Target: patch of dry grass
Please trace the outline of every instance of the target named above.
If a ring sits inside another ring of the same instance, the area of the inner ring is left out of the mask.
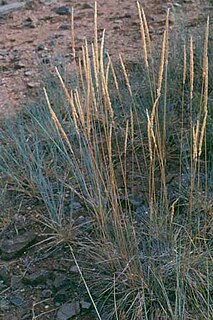
[[[82,58],[77,61],[74,44],[74,11],[71,22],[73,51],[76,63],[77,85],[70,89],[59,69],[55,69],[58,80],[59,99],[54,98],[55,91],[44,87],[45,103],[39,108],[28,111],[28,119],[22,118],[15,133],[5,127],[1,131],[1,145],[0,168],[14,190],[18,193],[22,192],[25,197],[34,197],[45,205],[49,214],[48,225],[57,235],[55,242],[67,242],[84,284],[100,320],[104,313],[108,319],[193,319],[198,315],[203,319],[210,319],[212,312],[212,256],[211,233],[212,207],[210,186],[212,175],[208,145],[208,105],[209,71],[208,46],[209,20],[207,24],[204,39],[203,64],[200,73],[200,87],[195,90],[194,57],[194,40],[183,44],[183,54],[178,64],[182,77],[180,83],[174,83],[176,76],[171,77],[170,66],[174,62],[170,57],[169,11],[167,15],[160,56],[157,61],[154,55],[145,14],[138,3],[144,62],[144,66],[132,73],[120,55],[120,65],[115,67],[110,57],[104,58],[104,31],[100,44],[97,35],[97,5],[95,6],[94,43],[90,47],[86,41],[82,52]],[[71,194],[81,202],[90,221],[86,229],[80,225],[73,229],[73,222],[67,218],[72,214],[71,201],[66,195]],[[170,86],[175,87],[179,94],[178,98],[171,95]],[[67,232],[70,226],[70,231],[81,229],[80,242],[75,232]],[[172,110],[172,103],[178,108]],[[12,144],[4,142],[9,138]]]

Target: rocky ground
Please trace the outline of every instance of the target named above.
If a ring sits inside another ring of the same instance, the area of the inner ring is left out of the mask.
[[[59,320],[78,319],[95,319],[92,306],[88,296],[80,296],[79,291],[82,284],[76,267],[70,259],[68,249],[62,247],[50,249],[42,242],[49,231],[47,227],[37,222],[31,204],[28,207],[28,212],[19,212],[11,217],[12,208],[5,201],[1,206],[8,206],[8,216],[0,217],[0,319],[7,320],[55,319]],[[73,63],[73,57],[71,48],[70,25],[70,14],[72,5],[74,9],[76,50],[79,56],[85,37],[92,42],[93,32],[93,16],[94,2],[72,0],[28,0],[24,1],[0,0],[0,70],[1,74],[0,83],[0,115],[10,114],[20,109],[23,103],[29,103],[37,98],[40,82],[43,77],[42,70],[64,62],[71,70]],[[120,51],[130,62],[138,57],[140,49],[140,37],[136,2],[128,0],[98,0],[99,37],[106,28],[106,46],[115,61]],[[152,39],[159,39],[159,35],[163,32],[166,10],[171,7],[170,23],[171,29],[175,27],[176,17],[185,20],[191,28],[195,28],[204,22],[208,14],[212,16],[212,7],[209,1],[181,1],[141,0],[140,2],[144,7],[150,27]],[[81,204],[75,203],[79,217],[81,210]]]
[[[62,63],[66,63],[67,68],[72,67],[73,59],[71,47],[70,24],[70,17],[71,7],[74,7],[76,51],[79,55],[85,38],[92,42],[93,34],[93,21],[94,1],[62,0],[27,0],[23,1],[5,0],[0,0],[0,70],[1,74],[0,85],[0,114],[15,112],[26,101],[35,99],[40,82],[42,70],[44,65],[48,67]],[[140,35],[136,2],[127,0],[98,0],[98,12],[99,34],[100,38],[104,27],[106,31],[106,46],[113,58],[117,60],[118,52],[122,53],[126,59],[133,60],[138,56],[140,45]],[[203,22],[211,10],[209,1],[198,0],[188,1],[141,0],[140,2],[143,6],[149,23],[152,38],[156,39],[163,32],[166,10],[171,7],[170,26],[174,26],[175,17],[183,18],[192,26],[196,26]]]

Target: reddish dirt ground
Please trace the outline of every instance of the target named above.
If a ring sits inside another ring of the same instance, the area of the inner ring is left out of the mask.
[[[17,110],[28,100],[34,100],[36,97],[36,89],[38,88],[41,77],[38,66],[44,63],[49,66],[54,65],[61,61],[69,66],[72,65],[70,26],[70,13],[62,15],[55,12],[59,7],[64,6],[71,11],[71,7],[74,8],[76,45],[77,55],[80,51],[86,37],[90,43],[93,36],[93,23],[94,1],[62,0],[27,0],[25,6],[18,10],[5,14],[0,14],[0,70],[1,74],[0,83],[0,114],[9,114],[15,110]],[[140,41],[139,22],[136,1],[124,0],[98,0],[98,27],[100,38],[103,30],[106,29],[106,47],[115,60],[120,52],[127,60],[134,60],[138,55],[140,51]],[[163,31],[166,13],[168,8],[171,8],[170,21],[170,25],[173,29],[176,20],[184,19],[192,26],[197,26],[206,19],[207,15],[212,13],[212,6],[210,6],[209,1],[199,0],[189,1],[139,0],[145,11],[150,28],[152,38],[156,40]],[[0,7],[17,1],[12,0],[0,0]]]

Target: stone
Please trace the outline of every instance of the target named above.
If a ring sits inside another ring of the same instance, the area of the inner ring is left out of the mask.
[[[49,289],[45,289],[41,292],[40,296],[41,298],[46,299],[51,297],[52,295],[52,291]]]
[[[57,289],[67,286],[68,283],[69,285],[69,278],[64,274],[57,274],[53,283],[54,287]]]
[[[36,20],[30,17],[29,17],[25,19],[23,23],[23,26],[29,28],[36,28],[37,22]]]
[[[87,302],[83,300],[81,300],[80,303],[82,309],[86,310],[90,309],[90,308],[92,304],[89,302]]]
[[[23,280],[23,283],[28,285],[37,286],[37,285],[46,283],[48,279],[51,275],[51,273],[47,270],[41,269],[40,271],[34,272],[30,274],[26,274]]]
[[[4,238],[1,240],[0,244],[1,258],[4,260],[9,260],[17,256],[20,256],[29,246],[35,242],[36,236],[34,232],[30,231],[17,235],[10,239]]]
[[[80,313],[80,306],[79,302],[75,301],[77,302],[66,303],[61,306],[58,311],[57,315],[56,320],[68,320],[77,315]]]
[[[37,46],[37,51],[40,51],[47,50],[47,49],[44,44],[42,44],[42,43]]]
[[[36,88],[38,88],[40,86],[39,82],[34,81],[36,82],[31,81],[33,82],[28,82],[27,85],[27,87],[31,89]]]
[[[26,3],[24,2],[16,2],[14,3],[8,4],[0,6],[0,16],[7,14],[20,9],[24,7]]]
[[[58,15],[70,15],[70,9],[69,8],[65,6],[60,6],[62,7],[58,7],[55,11]]]
[[[33,71],[27,70],[29,71],[25,71],[24,74],[25,76],[30,77],[34,77],[35,75],[35,71],[31,70]]]
[[[14,69],[17,70],[25,68],[27,66],[25,64],[19,61],[20,62],[16,62],[14,65]]]
[[[11,279],[10,285],[13,290],[19,289],[22,285],[21,280],[22,279],[21,276],[13,275],[12,274]]]
[[[55,294],[54,299],[54,303],[57,304],[61,305],[61,304],[66,302],[69,298],[69,295],[67,291],[63,289],[60,290]]]
[[[93,9],[93,5],[89,3],[84,3],[81,8],[84,9]]]
[[[62,24],[59,28],[59,30],[69,30],[70,28],[71,27],[67,24]]]
[[[79,273],[79,271],[76,265],[74,265],[70,268],[70,272],[73,273]]]
[[[17,307],[21,307],[26,304],[26,301],[22,298],[18,296],[11,296],[10,299],[11,304],[12,304]]]
[[[10,275],[8,270],[6,266],[0,266],[0,281],[4,281],[2,282],[6,285],[9,285],[10,283]]]

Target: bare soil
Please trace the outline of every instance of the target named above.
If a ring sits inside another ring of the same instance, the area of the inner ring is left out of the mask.
[[[61,62],[72,68],[73,58],[71,48],[70,17],[71,6],[74,10],[75,24],[75,42],[78,55],[86,37],[90,43],[93,38],[93,23],[94,1],[62,0],[27,0],[22,8],[4,14],[0,13],[0,70],[1,74],[0,85],[0,114],[10,114],[20,109],[23,104],[36,98],[37,89],[40,84],[42,63],[50,67]],[[118,58],[119,52],[129,60],[133,60],[140,54],[140,41],[139,22],[136,1],[124,0],[98,0],[98,13],[99,37],[106,28],[106,48],[114,59]],[[187,21],[188,25],[196,27],[206,19],[207,15],[212,13],[212,7],[208,1],[200,0],[170,1],[160,0],[141,0],[140,2],[144,9],[149,23],[152,39],[159,39],[159,36],[163,31],[167,9],[171,8],[170,19],[170,27],[174,28],[175,22]],[[5,8],[5,4],[11,4],[17,2],[13,0],[0,0],[0,8]],[[69,12],[62,14],[57,13],[57,9],[64,5]]]

